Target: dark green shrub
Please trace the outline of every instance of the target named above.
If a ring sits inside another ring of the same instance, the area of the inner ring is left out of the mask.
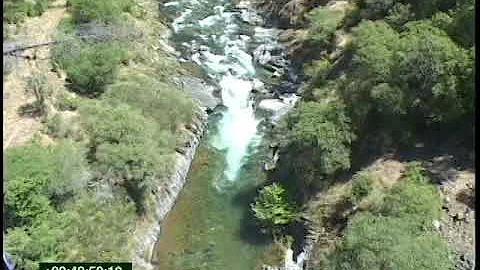
[[[33,5],[33,6],[30,11],[32,13],[28,15],[31,17],[38,16],[42,15],[47,8],[48,8],[49,0],[37,0]]]
[[[394,0],[366,0],[361,2],[361,17],[364,19],[376,20],[377,19],[383,18],[392,7],[393,5],[396,1]]]
[[[12,178],[6,181],[6,195],[5,200],[7,216],[10,218],[7,221],[7,227],[20,226],[29,226],[37,224],[40,221],[48,218],[54,211],[47,196],[45,196],[44,187],[45,184],[43,180],[31,178]]]
[[[469,47],[474,46],[475,42],[475,0],[465,0],[463,1],[456,1],[459,2],[457,6],[454,11],[453,15],[451,28],[449,30],[450,35],[458,42],[465,47]]]
[[[127,52],[125,47],[119,43],[89,43],[81,41],[77,39],[67,39],[62,41],[56,46],[53,54],[53,58],[60,68],[64,69],[66,73],[72,89],[81,94],[92,96],[96,96],[102,93],[106,85],[114,82],[118,74],[120,64],[127,60]]]
[[[120,104],[114,107],[103,102],[91,102],[80,107],[80,112],[85,118],[83,123],[90,138],[91,162],[97,172],[97,178],[108,182],[112,185],[118,185],[124,188],[135,203],[139,212],[143,211],[145,195],[151,190],[154,179],[160,178],[168,172],[172,160],[170,154],[173,148],[170,133],[163,132],[153,120],[142,115],[141,111],[125,104]]]
[[[369,194],[372,188],[372,184],[373,182],[370,175],[366,173],[358,173],[354,175],[352,184],[351,197],[356,204],[358,202]]]

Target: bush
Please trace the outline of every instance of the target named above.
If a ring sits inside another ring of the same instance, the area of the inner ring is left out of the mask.
[[[16,181],[19,179],[35,179],[38,183],[39,193],[45,195],[52,200],[55,206],[59,205],[65,200],[65,196],[69,197],[71,195],[85,187],[89,176],[86,163],[84,150],[71,142],[72,141],[65,140],[56,145],[44,147],[37,143],[25,146],[17,147],[8,149],[6,155],[6,177],[7,181]]]
[[[183,124],[190,124],[195,113],[196,106],[192,99],[179,89],[173,85],[163,83],[144,75],[133,75],[128,77],[125,81],[121,81],[110,86],[103,97],[109,104],[118,105],[121,103],[125,103],[141,110],[145,116],[154,119],[160,127],[171,132],[176,132],[179,127]]]
[[[421,232],[417,227],[416,223],[404,218],[376,216],[369,213],[363,213],[356,216],[347,227],[343,241],[339,249],[331,256],[328,269],[357,270],[393,269],[404,270],[408,270],[423,269],[427,270],[442,269],[449,269],[453,266],[449,258],[449,252],[447,244],[440,236],[437,232]]]
[[[61,40],[55,48],[53,55],[53,59],[60,68],[64,69],[71,84],[71,88],[78,93],[91,96],[97,96],[103,92],[106,85],[114,82],[118,74],[120,63],[127,61],[127,52],[125,46],[117,42],[109,43],[91,43],[82,41],[78,39],[67,38],[66,40]]]
[[[135,214],[134,205],[124,199],[117,198],[109,199],[103,199],[99,198],[98,194],[86,193],[77,200],[67,205],[63,214],[61,214],[62,228],[64,235],[62,240],[63,252],[59,253],[63,261],[128,261],[131,255],[132,239],[131,231],[134,225],[135,219]]]
[[[11,230],[7,230],[5,242],[5,250],[11,255],[17,269],[34,270],[38,269],[38,263],[50,261],[51,262],[61,260],[58,256],[63,247],[62,240],[63,233],[57,225],[56,216],[52,215],[47,219],[42,220],[40,224],[32,227],[17,227]]]
[[[47,99],[51,97],[52,91],[51,87],[48,82],[46,75],[38,73],[29,76],[26,80],[27,84],[26,92],[34,95],[36,100],[35,105],[42,116],[46,113],[47,105]]]
[[[393,188],[391,192],[384,199],[384,201],[379,210],[380,213],[391,216],[400,217],[406,217],[418,219],[418,221],[427,225],[428,226],[432,220],[440,218],[442,202],[436,187],[429,183],[429,178],[423,175],[423,170],[418,163],[410,163],[407,168],[399,184]]]
[[[97,172],[97,178],[108,181],[112,185],[119,185],[124,188],[136,203],[139,211],[143,211],[145,195],[152,189],[153,179],[157,179],[168,172],[171,159],[170,154],[172,150],[170,134],[161,131],[157,124],[149,118],[144,117],[141,112],[125,104],[120,104],[114,107],[103,102],[88,103],[80,107],[80,113],[84,117],[83,124],[90,138],[91,162]]]
[[[279,226],[291,225],[296,219],[297,217],[294,206],[288,201],[286,191],[283,187],[276,183],[266,186],[260,190],[259,195],[255,198],[255,202],[251,204],[251,208],[256,218],[264,225],[271,229],[275,229]]]
[[[447,244],[441,237],[432,224],[432,221],[440,218],[441,208],[441,198],[435,186],[429,183],[429,179],[422,174],[422,169],[417,163],[409,164],[400,182],[385,197],[378,209],[372,212],[361,212],[353,217],[345,231],[342,243],[327,259],[329,269],[354,269],[359,270],[366,269],[397,269],[401,270],[428,269],[450,269],[452,263],[449,258],[449,252]]]
[[[37,216],[37,222],[31,225],[7,230],[5,243],[6,249],[12,256],[17,269],[33,270],[38,268],[38,262],[55,261],[127,261],[131,253],[132,241],[130,232],[134,225],[135,218],[134,207],[131,203],[119,198],[108,199],[102,198],[97,193],[82,194],[78,199],[67,203],[62,214],[50,210],[48,216],[45,211],[41,217]],[[37,200],[37,196],[32,196]]]
[[[305,74],[311,77],[311,83],[314,85],[318,85],[324,82],[327,78],[330,71],[331,71],[332,65],[328,59],[322,59],[320,60],[316,60],[314,61],[305,68]]]
[[[124,12],[131,12],[135,4],[134,0],[104,0],[100,1],[96,0],[70,0],[69,4],[72,10],[72,16],[74,20],[77,24],[90,22],[94,20],[102,20],[106,22],[112,22],[120,18],[121,14]]]
[[[368,196],[371,191],[373,182],[370,175],[367,173],[358,173],[356,174],[355,174],[352,180],[352,184],[351,197],[352,198],[354,203],[357,203],[361,201],[364,197]]]
[[[71,132],[70,129],[69,125],[65,121],[60,113],[56,113],[54,116],[48,119],[46,124],[47,134],[55,138],[64,138],[68,137],[69,133]]]
[[[319,7],[309,12],[306,17],[310,21],[311,25],[309,31],[310,39],[314,42],[319,46],[324,47],[329,46],[334,36],[335,31],[340,25],[343,20],[344,16],[343,11],[337,10],[331,10],[327,8]]]
[[[42,220],[48,219],[49,216],[53,213],[53,209],[50,204],[49,198],[44,193],[44,184],[42,180],[30,178],[15,178],[7,180],[6,184],[6,195],[5,200],[7,216],[10,218],[7,221],[7,227],[20,226],[28,226],[35,225]]]
[[[293,140],[299,145],[306,147],[312,147],[317,149],[322,153],[317,156],[319,159],[317,164],[321,173],[325,175],[331,175],[340,170],[350,168],[350,145],[354,137],[353,133],[350,126],[350,120],[344,110],[344,106],[341,102],[333,101],[328,103],[307,102],[300,104],[299,108],[298,119],[292,131]]]
[[[73,111],[77,109],[78,107],[78,99],[74,97],[70,97],[64,94],[59,96],[58,96],[55,103],[55,107],[59,110],[64,111]]]

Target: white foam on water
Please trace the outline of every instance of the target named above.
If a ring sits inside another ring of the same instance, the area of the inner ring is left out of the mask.
[[[216,79],[221,87],[223,104],[228,107],[218,125],[218,132],[210,142],[216,149],[222,149],[226,151],[226,165],[225,174],[228,181],[216,184],[220,189],[232,181],[236,180],[249,146],[258,142],[259,136],[257,132],[257,126],[261,120],[255,118],[253,102],[250,98],[251,89],[262,87],[263,83],[254,77],[256,72],[252,55],[248,51],[248,43],[259,39],[263,43],[269,44],[275,41],[278,30],[255,27],[255,36],[250,36],[239,34],[239,16],[248,21],[260,21],[260,17],[249,9],[238,12],[226,12],[224,6],[218,5],[214,7],[201,18],[196,18],[197,10],[202,4],[202,0],[185,0],[180,2],[188,7],[174,21],[172,25],[175,32],[192,30],[201,32],[194,34],[197,39],[182,44],[192,52],[190,59],[194,62],[206,68],[209,77]],[[207,41],[214,41],[215,48],[223,48],[223,52],[213,51]],[[221,26],[223,32],[216,32],[217,26]],[[175,6],[181,5],[169,1],[168,5]],[[249,2],[241,2],[244,7],[250,6]],[[289,104],[282,103],[287,108]],[[192,27],[190,30],[185,27]]]
[[[221,19],[218,15],[211,15],[213,16],[209,16],[199,21],[199,25],[202,27],[209,27],[214,25],[217,21]]]
[[[172,22],[172,26],[175,32],[177,32],[184,27],[183,22],[188,18],[186,17],[192,13],[192,10],[190,9],[185,9],[185,11],[178,17]]]
[[[227,46],[225,47],[225,51],[228,56],[230,56],[238,61],[238,62],[243,68],[246,72],[246,74],[253,75],[255,74],[255,69],[252,62],[252,56],[249,54],[240,49],[238,45],[235,44],[229,47],[227,43]]]
[[[257,133],[257,127],[259,120],[255,119],[251,101],[249,101],[249,95],[253,85],[252,81],[240,79],[228,72],[219,83],[222,89],[222,98],[224,103],[228,108],[219,124],[219,132],[212,142],[213,146],[219,149],[227,149],[226,155],[227,167],[225,173],[228,180],[232,181],[236,180],[237,174],[242,164],[242,159],[245,155],[248,147]]]
[[[171,6],[178,6],[180,3],[177,1],[171,1],[173,2],[169,2],[162,4],[166,7]]]

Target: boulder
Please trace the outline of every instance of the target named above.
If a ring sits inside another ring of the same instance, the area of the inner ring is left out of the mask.
[[[190,95],[194,99],[199,101],[201,106],[208,110],[213,110],[217,105],[221,104],[221,100],[215,96],[216,88],[215,86],[207,84],[204,80],[194,77],[190,76],[181,76],[176,78],[176,81],[180,88]]]
[[[288,112],[295,104],[299,97],[293,94],[294,95],[285,96],[281,96],[280,99],[264,99],[260,101],[257,107],[257,111],[258,110],[261,112],[265,112],[271,115],[272,115],[272,120],[275,121]]]

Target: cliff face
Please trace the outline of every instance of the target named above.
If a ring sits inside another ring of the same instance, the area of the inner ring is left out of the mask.
[[[135,234],[137,245],[133,259],[134,269],[153,269],[153,265],[149,262],[152,256],[152,251],[161,234],[161,223],[173,207],[177,198],[185,183],[188,172],[201,138],[206,127],[207,118],[207,114],[202,110],[196,117],[193,124],[188,127],[184,132],[188,135],[184,147],[177,149],[175,166],[171,175],[168,179],[162,180],[161,184],[154,193],[155,211],[151,216],[153,217],[144,223],[141,230],[140,228]]]

